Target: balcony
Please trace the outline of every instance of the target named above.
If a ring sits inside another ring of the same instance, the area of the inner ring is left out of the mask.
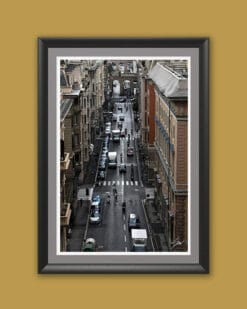
[[[64,153],[65,157],[64,155],[64,160],[62,161],[61,159],[60,163],[60,167],[61,171],[63,171],[68,170],[70,162],[69,153]]]
[[[61,210],[60,220],[60,224],[61,228],[63,226],[68,226],[69,224],[70,219],[71,215],[70,203],[66,203],[62,205]]]

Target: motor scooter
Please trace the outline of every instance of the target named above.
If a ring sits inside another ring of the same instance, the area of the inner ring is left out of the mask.
[[[125,213],[126,211],[126,202],[123,202],[122,205],[122,212]]]

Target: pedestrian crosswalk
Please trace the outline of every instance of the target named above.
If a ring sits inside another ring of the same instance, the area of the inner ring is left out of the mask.
[[[139,186],[139,181],[135,180],[137,181],[120,180],[112,181],[104,180],[106,181],[98,181],[97,184],[99,186]]]
[[[133,137],[133,134],[130,138],[130,141],[133,141],[140,136],[138,133],[135,133]],[[124,141],[128,141],[128,136],[124,136],[126,137],[120,137],[120,139]],[[111,136],[110,138],[111,142],[113,140]],[[102,140],[105,138],[97,138]]]

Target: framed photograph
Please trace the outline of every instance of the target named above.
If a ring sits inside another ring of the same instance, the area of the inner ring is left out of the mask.
[[[38,38],[38,274],[73,273],[195,273],[205,274],[209,272],[209,38]]]

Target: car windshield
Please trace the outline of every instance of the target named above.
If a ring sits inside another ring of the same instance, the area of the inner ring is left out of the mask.
[[[100,215],[101,214],[97,211],[93,211],[95,212],[92,212],[91,217],[98,218]]]
[[[129,222],[131,223],[129,224],[135,224],[136,222],[136,218],[130,218]]]
[[[100,197],[101,196],[97,195],[93,197],[93,201],[99,202],[100,201]]]

